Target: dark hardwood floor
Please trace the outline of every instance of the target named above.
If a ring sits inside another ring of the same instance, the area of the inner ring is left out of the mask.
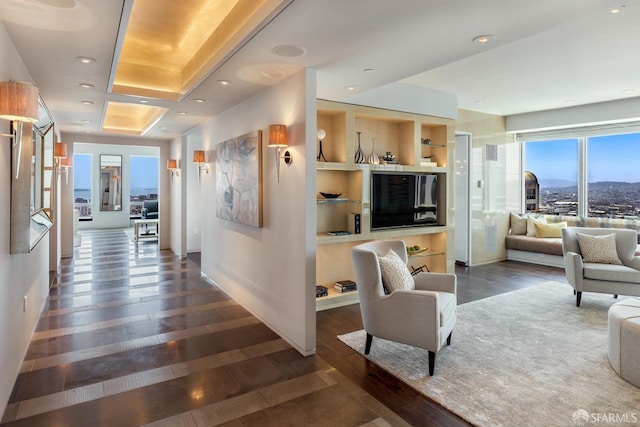
[[[362,328],[358,304],[317,313],[317,354],[305,358],[232,299],[200,276],[199,253],[181,260],[168,251],[159,251],[156,242],[147,241],[136,244],[131,241],[131,230],[98,230],[82,232],[82,245],[75,249],[74,258],[63,261],[60,273],[56,276],[2,420],[2,426],[255,426],[407,426],[460,426],[469,424],[391,376],[339,341],[335,336]],[[459,304],[552,280],[564,280],[563,270],[519,263],[503,262],[471,268],[457,267]]]

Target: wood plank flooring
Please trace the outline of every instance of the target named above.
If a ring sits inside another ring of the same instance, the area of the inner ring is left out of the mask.
[[[227,295],[200,276],[199,257],[195,254],[182,261],[169,251],[159,251],[155,241],[132,243],[130,230],[97,230],[82,232],[82,245],[75,249],[74,259],[65,260],[55,279],[2,420],[2,426],[254,426],[388,426],[460,426],[469,424],[405,385],[337,340],[336,335],[362,328],[358,304],[317,313],[317,354],[305,358]],[[564,280],[563,270],[506,262],[471,268],[458,268],[459,304],[550,280]]]

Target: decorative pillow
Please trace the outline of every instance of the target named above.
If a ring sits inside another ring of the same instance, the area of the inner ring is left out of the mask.
[[[581,253],[582,253],[583,262],[588,263],[593,263],[614,264],[621,265],[622,263],[619,258],[617,252],[615,238],[615,233],[597,236],[579,233],[576,233]]]
[[[407,266],[401,258],[390,248],[386,255],[378,257],[380,266],[383,284],[386,289],[389,293],[399,289],[414,289],[414,282],[410,272]]]
[[[562,233],[561,229],[567,226],[567,222],[557,222],[559,223],[547,224],[534,223],[534,225],[536,232],[535,236],[539,238],[562,238]]]
[[[531,217],[527,217],[527,231],[526,236],[534,237],[536,236],[536,232],[535,228],[534,223],[545,224],[547,223],[545,217],[541,216],[542,217],[533,217],[529,216]]]
[[[525,235],[527,231],[527,220],[523,217],[514,213],[510,213],[510,226],[512,235]]]

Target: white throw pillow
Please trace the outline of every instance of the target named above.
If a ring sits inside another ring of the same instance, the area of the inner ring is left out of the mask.
[[[510,227],[512,235],[525,235],[527,232],[527,219],[519,215],[510,212]]]
[[[545,217],[533,217],[529,216],[531,217],[527,217],[527,229],[526,236],[535,237],[536,235],[536,230],[534,224],[535,223],[543,224],[547,224]]]
[[[386,255],[378,257],[384,288],[390,293],[399,289],[407,289],[411,290],[415,287],[413,279],[407,266],[401,258],[390,248]]]
[[[617,253],[615,239],[615,233],[597,236],[579,233],[576,233],[583,260],[586,263],[597,263],[622,265]]]

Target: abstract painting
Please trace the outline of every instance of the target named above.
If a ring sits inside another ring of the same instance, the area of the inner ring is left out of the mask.
[[[217,144],[216,149],[216,181],[217,199],[216,214],[219,218],[256,227],[262,227],[262,158],[262,131],[258,130]]]

